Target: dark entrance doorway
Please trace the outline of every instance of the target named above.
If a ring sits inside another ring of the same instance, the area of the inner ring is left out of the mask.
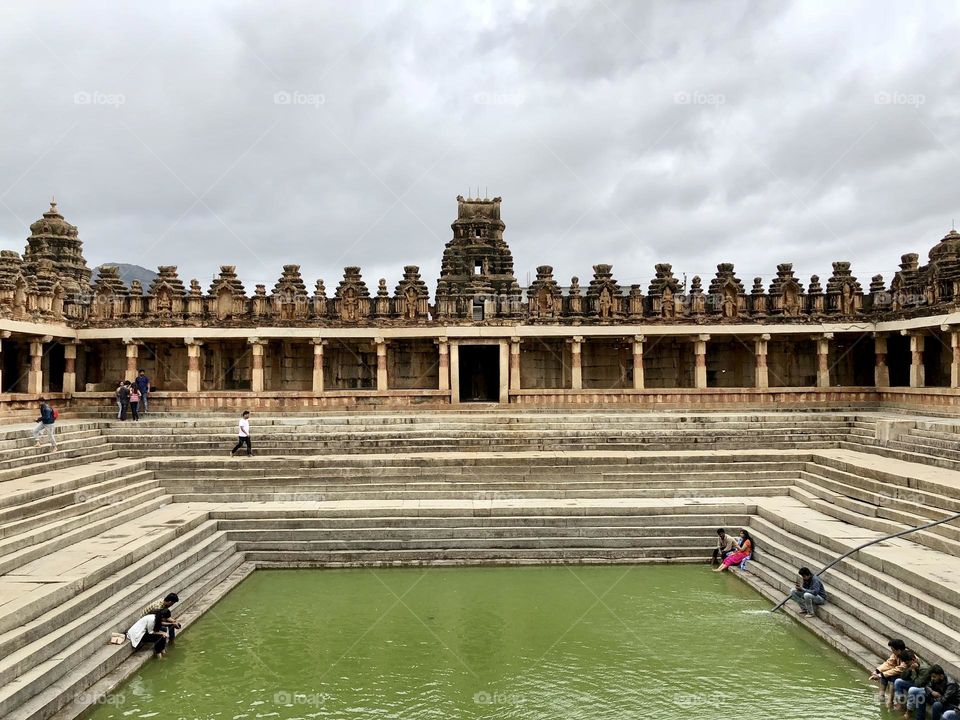
[[[47,350],[47,372],[49,392],[63,392],[63,378],[65,371],[65,355],[64,346],[58,342],[54,342]]]
[[[499,402],[500,349],[498,345],[486,345],[468,346],[460,345],[459,350],[459,378],[460,398],[461,402]]]

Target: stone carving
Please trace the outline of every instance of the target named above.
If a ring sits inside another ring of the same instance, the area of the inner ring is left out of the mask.
[[[445,246],[433,304],[417,267],[408,265],[391,295],[382,279],[373,298],[355,266],[348,268],[331,299],[321,279],[309,295],[297,265],[287,265],[270,293],[260,285],[249,299],[233,265],[223,265],[205,294],[195,279],[186,289],[174,265],[161,266],[147,290],[134,283],[127,289],[114,268],[104,268],[93,285],[77,228],[66,221],[55,203],[32,225],[23,256],[9,250],[0,251],[0,317],[37,322],[64,322],[76,326],[253,326],[265,322],[310,326],[379,324],[548,323],[577,325],[586,322],[605,324],[747,322],[806,323],[842,318],[872,319],[952,313],[960,299],[960,234],[954,228],[930,249],[926,265],[920,265],[918,253],[905,253],[887,290],[882,276],[874,276],[865,294],[847,261],[836,261],[824,288],[814,275],[806,291],[787,262],[779,265],[767,291],[762,278],[755,279],[748,295],[730,263],[720,263],[705,295],[699,276],[692,279],[689,289],[674,277],[670,263],[658,264],[645,294],[637,283],[623,289],[612,276],[611,266],[599,263],[585,292],[575,277],[566,291],[556,283],[551,265],[540,265],[530,287],[522,292],[514,275],[513,257],[505,241],[500,199],[460,198],[451,240]]]

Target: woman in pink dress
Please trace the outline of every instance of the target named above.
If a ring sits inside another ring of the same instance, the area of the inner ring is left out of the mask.
[[[754,543],[749,533],[746,529],[741,529],[740,534],[739,549],[726,557],[721,564],[714,572],[722,572],[730,567],[734,565],[739,565],[742,561],[751,557],[754,551]]]

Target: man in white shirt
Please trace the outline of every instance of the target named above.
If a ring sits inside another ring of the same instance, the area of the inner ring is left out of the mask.
[[[167,642],[167,633],[159,629],[159,625],[170,618],[170,611],[166,608],[142,617],[127,631],[126,635],[135,651],[142,649],[152,644],[155,655],[159,658],[163,657]]]
[[[249,411],[244,411],[238,424],[238,441],[236,445],[231,451],[231,457],[241,448],[245,445],[247,450],[247,455],[251,457],[252,453],[251,441],[250,438]]]

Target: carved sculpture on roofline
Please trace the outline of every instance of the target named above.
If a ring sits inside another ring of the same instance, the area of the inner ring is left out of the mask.
[[[846,261],[836,261],[825,284],[816,274],[806,282],[796,275],[792,263],[780,263],[766,289],[763,278],[755,278],[748,292],[730,263],[720,263],[707,289],[698,275],[687,286],[675,277],[670,263],[656,264],[649,285],[620,286],[611,263],[596,263],[590,282],[583,288],[575,276],[565,289],[555,279],[552,265],[540,265],[529,288],[521,288],[514,274],[513,256],[505,240],[499,199],[460,198],[451,241],[445,246],[433,301],[417,266],[408,265],[391,293],[386,279],[380,279],[372,295],[358,267],[350,265],[330,298],[323,280],[316,280],[310,292],[297,264],[286,264],[271,290],[261,283],[248,295],[234,265],[222,265],[205,293],[196,279],[186,288],[174,265],[161,265],[149,287],[123,284],[115,267],[104,266],[94,279],[85,261],[78,229],[65,220],[55,202],[32,226],[23,257],[12,250],[0,250],[0,318],[69,324],[77,327],[282,326],[463,325],[563,324],[578,325],[701,323],[814,323],[838,319],[887,319],[954,312],[960,299],[960,233],[952,229],[929,251],[927,263],[921,266],[918,253],[905,253],[887,289],[882,276],[873,276],[866,293]]]

